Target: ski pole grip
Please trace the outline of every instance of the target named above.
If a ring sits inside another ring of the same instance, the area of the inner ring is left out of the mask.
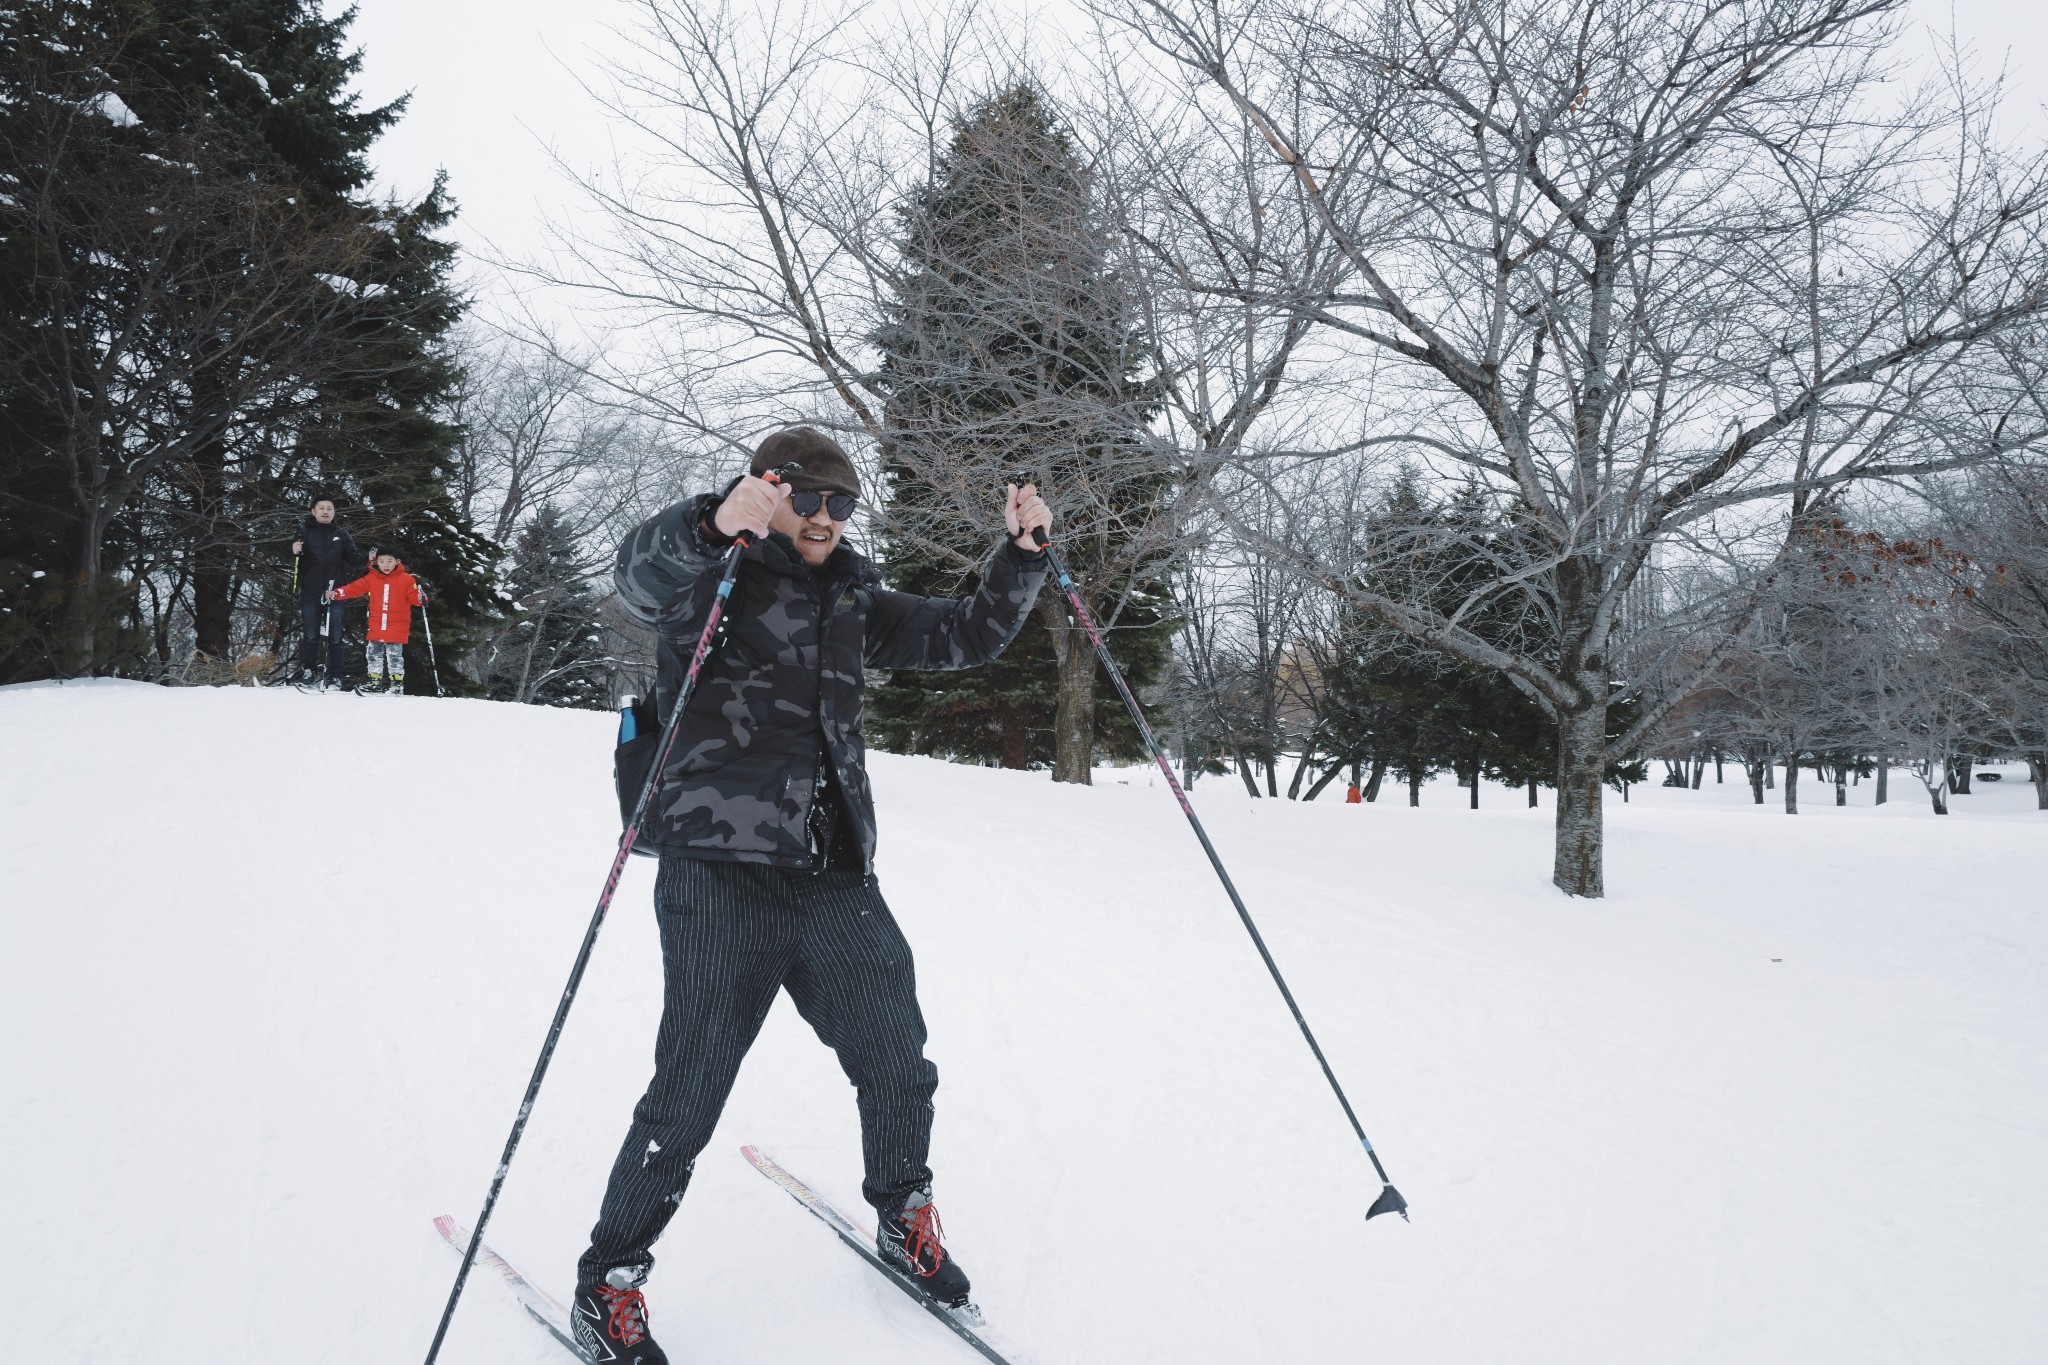
[[[789,477],[802,472],[802,465],[794,460],[763,472],[759,477],[770,484],[781,484]],[[735,549],[745,549],[752,543],[750,534],[744,530],[732,538]]]
[[[1019,469],[1009,477],[1008,482],[1021,489],[1033,483],[1033,475],[1027,470]],[[1032,527],[1030,533],[1033,541],[1040,550],[1048,549],[1050,543],[1049,538],[1043,527]]]

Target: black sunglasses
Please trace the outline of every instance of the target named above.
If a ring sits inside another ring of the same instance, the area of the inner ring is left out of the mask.
[[[845,522],[851,519],[858,500],[855,495],[842,493],[827,494],[816,490],[796,490],[791,493],[790,500],[791,509],[797,516],[807,518],[816,514],[821,504],[825,506],[831,519],[838,522]]]

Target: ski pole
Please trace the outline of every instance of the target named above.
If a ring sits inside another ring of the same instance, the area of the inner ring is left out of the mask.
[[[1065,565],[1042,528],[1033,528],[1033,539],[1048,554],[1050,566],[1076,618],[1091,640],[1097,656],[1116,687],[1153,758],[1179,804],[1352,1127],[1384,1188],[1366,1213],[1366,1220],[1384,1213],[1397,1212],[1408,1221],[1407,1202],[1392,1185],[1381,1162],[1265,942],[1175,774],[1164,751],[1148,723],[1139,704],[1082,601]]]
[[[525,1092],[429,1350],[425,1365],[434,1365],[501,1190],[592,953],[612,899],[622,877],[646,811],[659,784],[660,776],[680,727],[680,722],[712,643],[739,569],[741,556],[752,540],[743,530],[726,553],[707,618],[673,708],[664,727],[663,738],[620,839],[616,854]],[[770,482],[778,482],[801,469],[793,461],[763,475]]]
[[[444,696],[439,676],[437,658],[434,647],[426,595],[422,592],[421,612],[423,625],[430,657],[430,668],[435,680],[436,697]]]

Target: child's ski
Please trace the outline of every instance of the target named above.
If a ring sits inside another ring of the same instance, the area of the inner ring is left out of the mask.
[[[741,1147],[742,1154],[758,1170],[829,1227],[855,1253],[952,1330],[982,1356],[998,1365],[1010,1365],[976,1329],[981,1325],[979,1312],[970,1305],[960,1310],[949,1309],[924,1293],[911,1279],[884,1261],[876,1252],[870,1239],[864,1238],[852,1223],[824,1198],[790,1174],[759,1149],[750,1145]]]
[[[531,1282],[487,1245],[478,1248],[477,1262],[495,1268],[509,1285],[526,1311],[560,1344],[566,1348],[581,1362],[589,1358],[576,1346],[567,1312],[558,1302]],[[459,1255],[466,1251],[470,1235],[468,1230],[450,1216],[444,1215],[434,1219],[437,1230]]]

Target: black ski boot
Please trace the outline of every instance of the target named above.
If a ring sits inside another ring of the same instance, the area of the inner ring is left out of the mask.
[[[928,1189],[913,1192],[899,1209],[881,1212],[877,1237],[878,1254],[888,1264],[911,1277],[924,1293],[940,1304],[950,1308],[969,1308],[970,1282],[955,1260],[941,1245],[942,1229]]]
[[[613,1268],[603,1283],[579,1286],[570,1309],[575,1343],[589,1361],[602,1365],[668,1365],[668,1357],[649,1335],[644,1300],[639,1287],[645,1280],[649,1268],[643,1265]]]

